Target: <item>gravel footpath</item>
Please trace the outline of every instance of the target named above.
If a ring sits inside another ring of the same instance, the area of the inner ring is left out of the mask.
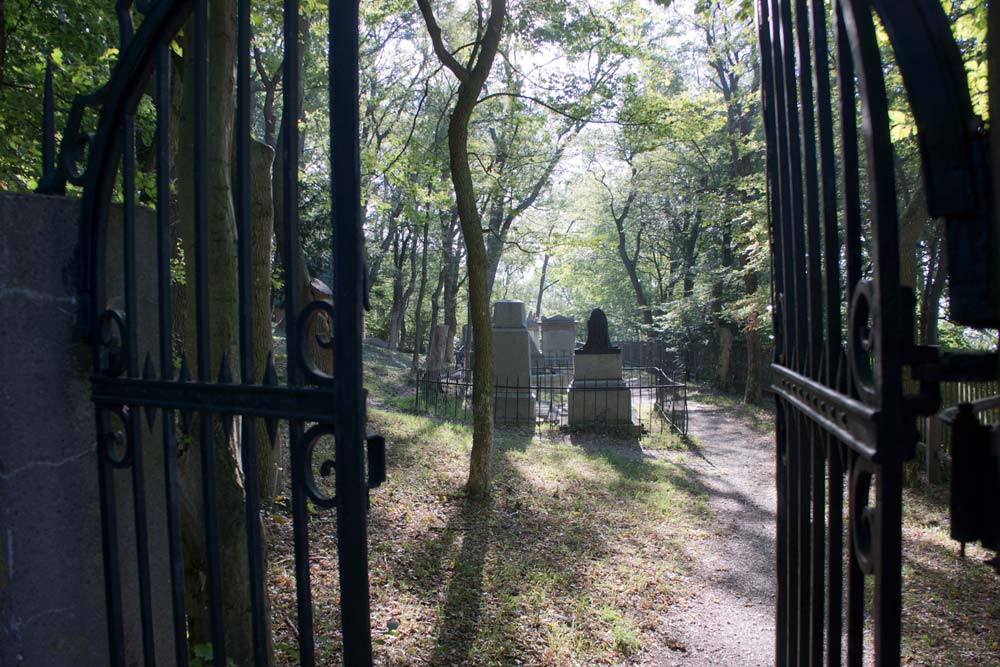
[[[690,432],[695,438],[686,465],[706,490],[712,519],[703,536],[687,544],[692,598],[674,607],[659,629],[662,645],[649,654],[646,664],[654,667],[723,665],[733,667],[768,667],[774,663],[774,513],[775,502],[774,473],[774,444],[772,436],[757,430],[731,408],[690,403]]]

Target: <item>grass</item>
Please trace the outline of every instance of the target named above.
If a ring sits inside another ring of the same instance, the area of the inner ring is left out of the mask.
[[[470,427],[403,411],[412,404],[412,385],[408,385],[409,357],[377,348],[365,349],[371,430],[386,435],[390,481],[372,494],[369,547],[374,648],[377,665],[572,666],[641,664],[648,647],[672,645],[666,631],[677,603],[689,595],[683,543],[698,538],[711,522],[704,488],[686,466],[691,442],[666,431],[645,434],[641,442],[598,434],[498,430],[493,459],[494,491],[488,500],[469,499],[463,491],[471,445]],[[995,572],[982,562],[992,554],[971,544],[963,561],[948,534],[947,489],[916,486],[905,490],[903,665],[936,666],[1000,664],[1000,600]],[[335,512],[311,508],[311,569],[318,665],[339,665],[341,651]],[[291,516],[281,501],[264,517],[270,545],[269,584],[278,665],[296,664],[295,590]],[[696,388],[691,400],[719,407],[763,433],[773,433],[771,410]]]
[[[965,559],[959,557],[959,544],[951,540],[949,533],[947,488],[916,485],[904,491],[904,571],[903,664],[913,666],[1000,665],[1000,599],[997,573],[983,562],[994,554],[975,545],[967,545]]]
[[[395,410],[394,402],[404,394],[408,360],[383,350],[366,350],[366,361],[374,372],[366,379],[371,396],[370,429],[385,434],[388,443],[389,483],[372,494],[369,541],[373,632],[377,665],[623,665],[638,662],[645,647],[662,640],[662,626],[672,604],[686,595],[681,542],[700,530],[708,510],[699,485],[683,468],[683,451],[665,446],[653,457],[635,441],[608,436],[510,430],[498,430],[493,454],[493,493],[487,500],[470,499],[463,490],[471,446],[471,427]],[[340,641],[334,512],[318,509],[311,517],[311,562],[318,664],[339,664]],[[272,545],[270,572],[278,664],[294,663],[294,582],[290,518],[281,505],[266,521]]]

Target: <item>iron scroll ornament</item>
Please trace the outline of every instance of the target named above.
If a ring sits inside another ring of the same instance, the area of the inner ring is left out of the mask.
[[[336,494],[330,495],[326,494],[317,486],[314,471],[314,458],[317,446],[324,437],[335,437],[335,427],[330,424],[317,424],[310,428],[303,436],[305,455],[305,461],[304,474],[306,491],[310,498],[316,505],[328,509],[336,507],[339,501]],[[336,459],[326,458],[320,463],[319,472],[321,477],[334,477],[334,488],[336,488]]]

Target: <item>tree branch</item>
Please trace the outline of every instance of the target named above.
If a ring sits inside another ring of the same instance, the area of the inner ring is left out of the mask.
[[[416,0],[424,20],[435,52],[442,64],[452,72],[460,82],[465,83],[470,77],[470,72],[458,62],[444,44],[441,29],[436,20],[429,0]]]

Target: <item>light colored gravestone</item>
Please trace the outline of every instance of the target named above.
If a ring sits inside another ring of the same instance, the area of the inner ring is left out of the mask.
[[[574,378],[569,387],[569,423],[571,427],[599,424],[618,425],[631,425],[631,393],[622,378],[622,357],[620,349],[611,347],[608,335],[607,319],[600,308],[593,310],[588,321],[588,338],[586,344],[574,354]]]
[[[540,325],[537,319],[533,315],[526,320],[526,328],[529,334],[531,349],[531,362],[533,368],[541,362],[542,356],[540,345]]]
[[[534,402],[531,392],[530,337],[525,324],[525,312],[524,303],[520,301],[504,300],[495,303],[494,308],[493,329],[496,387],[495,417],[497,422],[530,421],[534,419]]]
[[[449,326],[445,324],[440,324],[435,326],[432,332],[429,350],[427,355],[425,377],[436,380],[441,377],[445,365],[448,340]]]
[[[575,348],[576,334],[576,323],[574,318],[557,315],[542,320],[540,326],[542,351],[546,359],[550,360],[557,359],[571,359]]]

